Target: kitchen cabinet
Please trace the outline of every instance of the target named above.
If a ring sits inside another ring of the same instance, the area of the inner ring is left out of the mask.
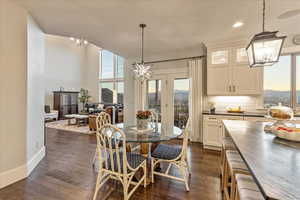
[[[260,68],[252,68],[245,66],[232,66],[231,69],[232,76],[231,79],[231,88],[230,90],[232,94],[237,95],[255,95],[262,94],[263,88],[262,80],[263,78],[262,69]]]
[[[214,45],[208,46],[207,79],[207,95],[257,95],[262,94],[263,89],[262,88],[263,73],[262,68],[250,68],[248,64],[248,60],[245,48],[246,44],[245,42],[239,42],[235,43],[228,43],[220,45]]]
[[[224,116],[208,115],[204,115],[203,120],[203,144],[205,149],[207,149],[220,150],[222,143],[222,137],[223,139],[225,133],[224,128],[222,121],[223,120],[243,120],[243,116]]]
[[[221,146],[221,141],[223,133],[223,127],[219,120],[215,117],[208,117],[205,121],[204,119],[203,134],[203,143],[205,147],[209,148],[209,147],[214,149],[216,148],[220,148]]]

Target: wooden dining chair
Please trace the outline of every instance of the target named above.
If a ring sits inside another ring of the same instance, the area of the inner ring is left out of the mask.
[[[106,124],[96,133],[97,139],[97,149],[98,153],[97,156],[99,164],[98,175],[96,182],[95,191],[94,195],[93,200],[96,200],[98,191],[103,185],[106,181],[110,179],[114,179],[120,181],[123,186],[123,190],[124,200],[128,200],[140,185],[144,182],[144,187],[146,187],[146,176],[147,172],[146,165],[146,158],[136,153],[126,153],[126,137],[123,131],[114,126],[110,124]],[[133,180],[134,175],[141,167],[143,170],[143,175],[141,179],[137,182]],[[130,185],[134,185],[132,189],[129,188]]]
[[[189,191],[189,176],[191,175],[191,171],[188,164],[187,157],[187,153],[188,143],[190,130],[189,119],[186,126],[186,127],[183,132],[183,142],[181,147],[177,147],[172,145],[160,144],[156,147],[156,148],[151,154],[151,179],[153,184],[154,182],[154,175],[157,175],[173,179],[179,181],[184,182],[185,184],[186,190]],[[164,173],[154,171],[156,165],[163,162],[168,163],[168,167]],[[182,176],[181,178],[169,174],[169,173],[171,166],[176,166],[179,170]]]
[[[99,113],[99,114],[96,119],[96,131],[99,132],[104,125],[109,124],[111,124],[111,117],[108,113],[104,112],[103,112]],[[95,165],[95,163],[98,153],[100,153],[96,150],[99,148],[96,148],[96,149],[93,160],[93,168]]]

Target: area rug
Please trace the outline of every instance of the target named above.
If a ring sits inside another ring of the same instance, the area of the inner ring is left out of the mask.
[[[54,129],[66,131],[79,133],[86,134],[93,134],[96,132],[94,131],[90,131],[88,125],[84,126],[70,125],[68,125],[68,120],[58,120],[60,121],[49,122],[44,125],[48,128],[52,128]]]

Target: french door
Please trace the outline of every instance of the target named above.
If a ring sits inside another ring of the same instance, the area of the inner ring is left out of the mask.
[[[171,75],[167,76],[161,77],[157,76],[152,78],[154,79],[149,80],[147,84],[147,109],[154,109],[159,115],[159,121],[168,124],[173,124],[181,128],[184,128],[188,119],[189,115],[189,107],[190,87],[189,80],[186,76]]]

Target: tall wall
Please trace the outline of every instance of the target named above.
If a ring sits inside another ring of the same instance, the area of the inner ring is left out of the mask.
[[[53,107],[53,91],[59,90],[61,86],[65,90],[78,91],[82,88],[88,89],[93,97],[93,101],[98,102],[98,83],[99,65],[99,54],[100,48],[92,44],[82,47],[83,46],[78,46],[67,37],[58,36],[54,35],[46,35],[46,53],[45,82],[46,94],[45,101],[46,105]]]
[[[85,62],[83,70],[83,82],[82,84],[84,88],[89,90],[89,92],[92,97],[91,101],[94,102],[99,102],[99,69],[101,62],[100,54],[101,48],[92,44],[90,44],[86,47],[85,56]]]
[[[0,89],[1,93],[0,100],[0,115],[2,116],[0,122],[0,188],[26,177],[30,172],[38,163],[43,156],[43,151],[37,157],[37,152],[40,152],[43,148],[44,139],[43,118],[42,118],[44,99],[39,96],[44,94],[42,75],[44,66],[43,49],[43,33],[28,15],[27,11],[8,0],[0,0]]]
[[[26,163],[26,115],[27,99],[26,92],[27,70],[27,20],[27,12],[23,9],[14,5],[7,0],[0,0],[0,17],[1,21],[0,25],[1,35],[0,41],[1,49],[1,63],[0,67],[1,71],[0,75],[1,83],[1,107],[0,111],[1,119],[1,125],[0,156],[1,154],[0,173],[1,173],[14,169]]]
[[[27,33],[27,47],[28,51],[27,58],[27,158],[28,162],[35,162],[35,156],[43,157],[45,153],[44,142],[44,113],[45,97],[44,99],[45,91],[44,73],[45,69],[45,35],[38,25],[31,16],[28,16]]]
[[[46,54],[45,79],[46,97],[45,101],[46,105],[53,106],[53,91],[57,91],[61,86],[66,90],[79,91],[81,86],[82,80],[82,76],[84,60],[84,48],[78,46],[71,42],[68,38],[59,36],[50,35],[46,35]]]

